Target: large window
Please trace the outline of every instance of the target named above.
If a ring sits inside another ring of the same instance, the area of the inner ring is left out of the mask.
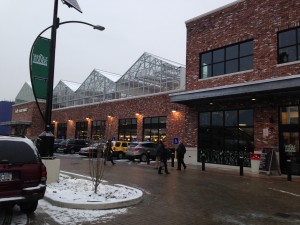
[[[211,163],[231,165],[238,165],[240,156],[244,156],[244,166],[250,166],[249,153],[254,151],[254,140],[253,117],[253,110],[248,109],[246,110],[230,110],[226,111],[204,112],[199,113],[199,150],[198,159],[200,162],[200,155],[205,154],[207,162]]]
[[[66,139],[67,131],[67,123],[58,123],[57,128],[57,138],[60,139]]]
[[[76,126],[75,137],[77,139],[87,139],[88,123],[89,122],[86,121],[82,122],[76,122]]]
[[[133,118],[134,119],[120,119],[119,122],[119,127],[118,132],[119,130],[118,139],[118,140],[123,141],[131,141],[136,140],[137,136],[137,119]]]
[[[253,69],[253,40],[243,42],[225,47],[207,52],[200,54],[200,72],[201,78],[206,78],[226,74]]]
[[[105,124],[106,126],[105,120],[100,120],[98,121],[93,121],[92,124],[92,140],[103,140],[105,137]]]
[[[143,140],[147,141],[151,141],[158,142],[160,139],[161,141],[165,140],[166,136],[166,121],[167,117],[163,117],[165,116],[161,117],[154,117],[144,118],[143,125]]]
[[[300,27],[284,31],[278,33],[278,63],[285,63],[300,60]]]

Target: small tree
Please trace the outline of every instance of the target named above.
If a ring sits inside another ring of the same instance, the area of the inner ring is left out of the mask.
[[[95,150],[89,152],[89,166],[90,174],[94,188],[94,193],[97,193],[98,187],[100,184],[101,183],[104,172],[105,164],[104,156],[104,152],[105,144],[100,142],[99,142],[97,146],[96,152],[96,156],[94,159],[94,152]]]

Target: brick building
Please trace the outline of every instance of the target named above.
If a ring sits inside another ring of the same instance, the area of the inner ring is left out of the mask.
[[[286,172],[286,160],[291,158],[293,174],[300,174],[299,134],[300,130],[299,114],[300,86],[300,25],[299,0],[266,0],[262,1],[250,0],[240,0],[193,19],[186,21],[187,37],[186,92],[171,94],[171,102],[187,105],[189,112],[193,112],[194,116],[188,123],[199,121],[197,128],[197,135],[189,135],[192,139],[197,139],[199,158],[204,152],[208,162],[222,164],[237,165],[239,156],[244,155],[245,163],[249,164],[249,152],[256,151],[261,151],[265,148],[273,148],[280,158],[281,171]]]
[[[285,173],[287,168],[286,159],[292,159],[292,173],[300,176],[300,154],[299,150],[300,134],[299,108],[300,98],[300,16],[299,10],[300,0],[265,0],[261,1],[251,0],[238,0],[228,5],[186,21],[187,35],[186,70],[177,64],[146,53],[118,80],[108,79],[108,74],[94,70],[84,83],[75,88],[66,82],[61,82],[54,89],[52,118],[54,135],[59,138],[77,138],[133,140],[165,140],[168,147],[174,147],[174,139],[184,140],[189,149],[196,149],[197,161],[201,161],[201,156],[205,154],[207,163],[239,165],[239,157],[243,156],[245,166],[250,166],[250,152],[272,149],[280,162],[280,170]],[[40,130],[34,132],[39,134]]]

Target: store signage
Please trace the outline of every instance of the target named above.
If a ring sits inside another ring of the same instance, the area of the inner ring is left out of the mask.
[[[296,152],[296,146],[291,144],[287,145],[285,145],[285,152]]]
[[[15,113],[20,113],[29,111],[28,110],[28,108],[25,108],[21,109],[17,109],[16,108]]]
[[[30,59],[31,78],[34,95],[37,99],[45,99],[47,98],[48,76],[49,72],[50,50],[50,39],[45,38],[41,37],[38,37],[33,46]]]
[[[179,144],[179,138],[175,138],[177,137],[173,138],[173,144]]]

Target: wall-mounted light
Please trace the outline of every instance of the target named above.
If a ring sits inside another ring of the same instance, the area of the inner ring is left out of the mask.
[[[210,101],[209,105],[213,105],[215,103],[211,102]]]
[[[90,117],[86,117],[86,120],[90,120],[91,118]]]
[[[68,119],[68,122],[71,122],[72,120],[73,119]]]
[[[55,123],[58,122],[54,120],[51,122]]]
[[[250,99],[253,101],[256,101],[256,99],[254,98]]]
[[[178,112],[174,109],[171,111],[174,113]]]
[[[134,114],[137,116],[142,115],[138,112]]]
[[[112,116],[110,115],[106,116],[109,118],[112,118]]]

